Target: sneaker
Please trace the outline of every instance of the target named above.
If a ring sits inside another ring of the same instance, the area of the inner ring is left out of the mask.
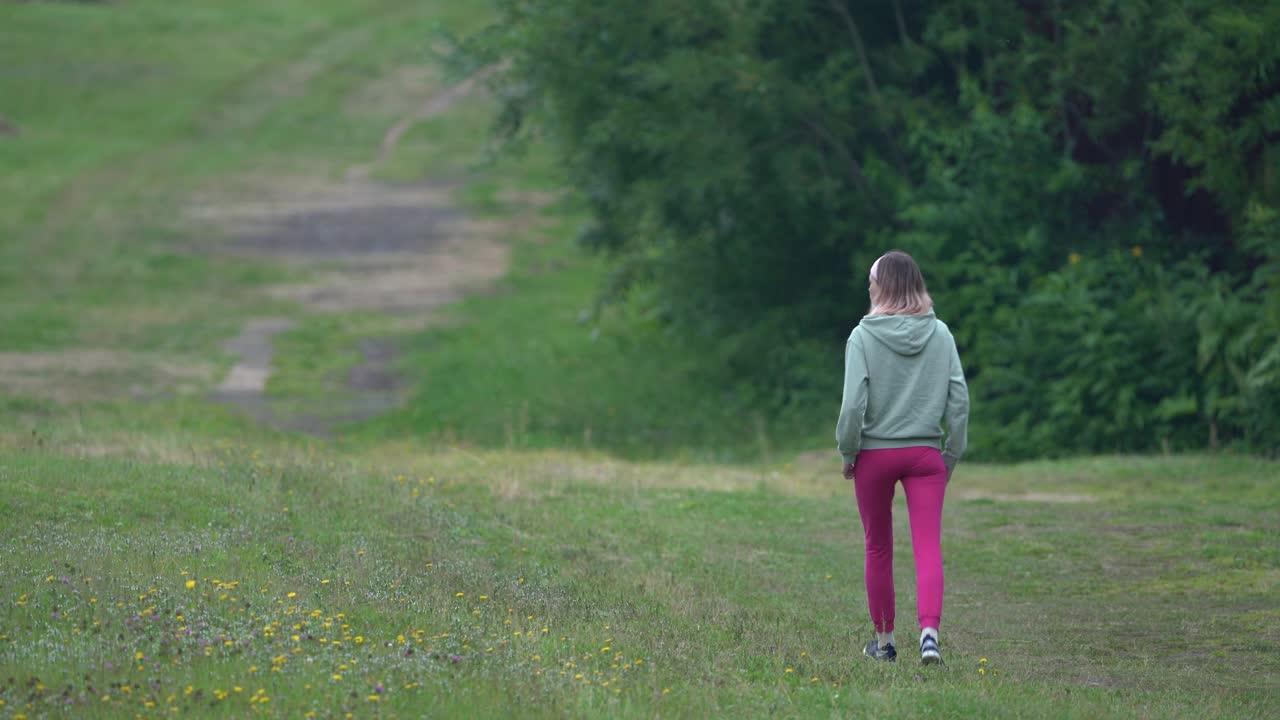
[[[864,655],[870,658],[886,662],[894,662],[896,659],[896,649],[893,644],[879,645],[878,640],[871,640],[864,648]]]
[[[925,635],[921,641],[921,662],[923,665],[944,664],[942,658],[936,638],[932,635]]]

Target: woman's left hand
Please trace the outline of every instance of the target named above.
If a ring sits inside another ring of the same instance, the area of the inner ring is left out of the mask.
[[[844,463],[842,472],[844,478],[850,480],[854,479],[854,463]]]

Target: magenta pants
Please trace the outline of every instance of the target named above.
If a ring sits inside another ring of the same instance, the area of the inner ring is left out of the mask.
[[[939,628],[944,582],[941,548],[941,522],[947,475],[940,450],[929,447],[908,447],[904,448],[863,450],[857,455],[854,468],[855,495],[865,534],[865,582],[870,613],[877,632],[893,632],[895,615],[895,595],[893,569],[893,534],[892,507],[896,484],[900,479],[906,494],[917,580],[918,616],[920,627]]]

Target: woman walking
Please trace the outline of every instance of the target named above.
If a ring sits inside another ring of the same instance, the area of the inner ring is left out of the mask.
[[[947,326],[936,318],[919,266],[903,251],[890,251],[877,260],[870,270],[870,311],[852,332],[847,343],[843,398],[836,434],[845,479],[852,479],[865,537],[865,585],[876,638],[865,645],[864,654],[877,660],[896,660],[892,504],[896,484],[900,479],[906,496],[916,568],[921,661],[926,664],[942,664],[938,635],[944,583],[941,550],[941,518],[946,485],[965,448],[969,406],[967,386],[953,338]],[[943,448],[943,419],[948,427]]]

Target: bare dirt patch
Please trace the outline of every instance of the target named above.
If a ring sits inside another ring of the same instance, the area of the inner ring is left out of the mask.
[[[1098,501],[1098,497],[1077,493],[1028,491],[1024,492],[1000,492],[976,488],[960,488],[949,492],[956,498],[962,500],[989,500],[999,502],[1014,502],[1070,504],[1091,503]]]
[[[202,251],[294,265],[309,274],[309,281],[267,288],[268,297],[296,302],[307,312],[371,312],[397,315],[405,328],[425,327],[436,309],[491,286],[507,269],[509,223],[470,221],[452,198],[453,182],[441,181],[411,185],[393,185],[369,181],[369,176],[394,150],[400,138],[414,122],[442,113],[474,87],[474,80],[437,93],[389,128],[372,163],[350,169],[342,182],[319,182],[313,178],[260,182],[239,198],[207,198],[189,208],[188,219],[213,239],[196,242]],[[274,336],[292,326],[278,318],[255,319],[227,347],[239,360],[213,398],[240,407],[260,421],[281,428],[325,435],[341,424],[356,421],[392,409],[403,401],[407,390],[393,368],[398,346],[388,339],[366,339],[360,347],[361,361],[345,378],[344,392],[320,412],[280,410],[281,405],[269,401],[264,392],[271,370]]]
[[[201,361],[105,349],[76,349],[50,352],[0,352],[0,389],[7,393],[45,398],[61,403],[73,404],[86,401],[121,397],[152,398],[168,394],[192,391],[202,386],[212,373],[211,365]]]

